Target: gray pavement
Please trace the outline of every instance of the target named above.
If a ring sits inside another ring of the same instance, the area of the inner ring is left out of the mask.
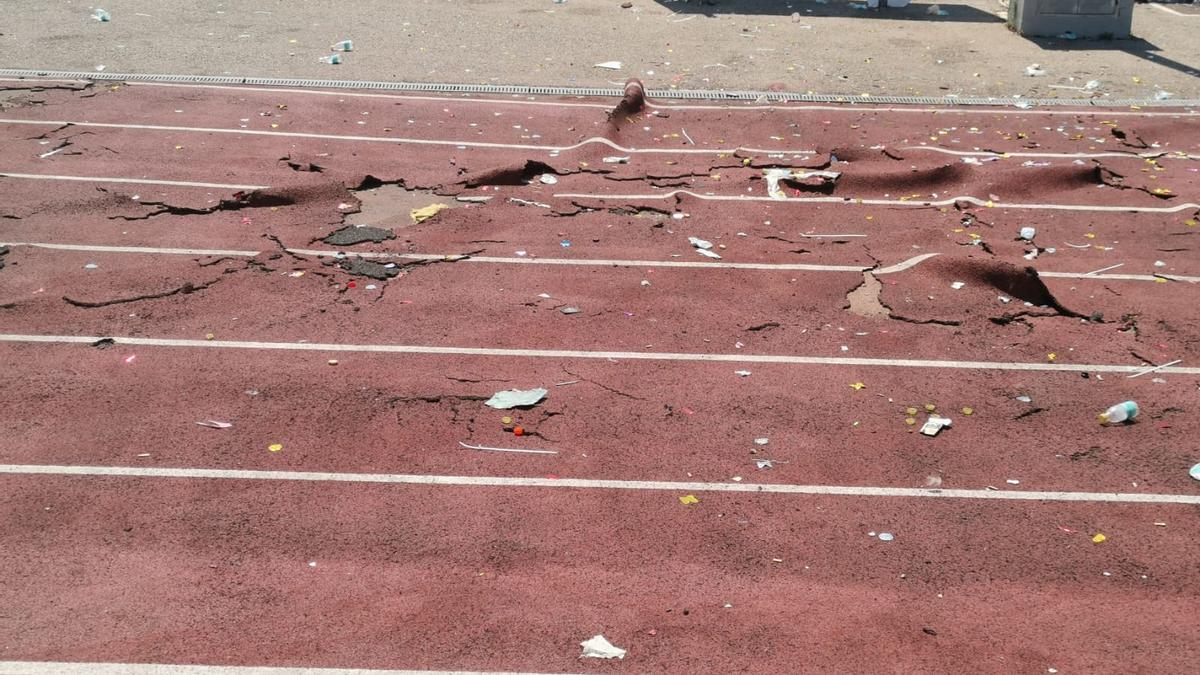
[[[625,9],[621,0],[542,0],[278,1],[212,0],[178,3],[155,0],[101,0],[113,19],[105,24],[89,18],[94,4],[64,0],[5,0],[0,39],[0,67],[181,74],[213,74],[432,82],[590,86],[618,84],[635,75],[653,88],[775,90],[829,94],[1152,98],[1161,90],[1182,98],[1200,97],[1200,54],[1194,38],[1200,31],[1200,14],[1184,15],[1146,4],[1135,7],[1133,40],[1107,41],[1029,40],[1009,31],[1001,18],[1005,10],[998,0],[961,0],[939,4],[949,16],[930,16],[927,3],[901,9],[855,10],[845,1],[706,0],[635,0]],[[356,48],[340,66],[318,62],[335,41],[352,38]],[[1046,75],[1027,77],[1026,66],[1038,63]],[[599,69],[593,64],[620,60],[621,70]],[[1093,91],[1082,89],[1090,79],[1102,83]]]

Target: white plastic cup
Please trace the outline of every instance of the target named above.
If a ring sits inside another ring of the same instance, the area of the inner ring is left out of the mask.
[[[1131,421],[1140,413],[1139,408],[1137,403],[1133,401],[1126,401],[1112,406],[1098,416],[1101,424],[1108,425],[1113,425]]]

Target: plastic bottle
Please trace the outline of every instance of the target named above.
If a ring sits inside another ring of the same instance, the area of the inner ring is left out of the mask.
[[[353,45],[352,40],[346,39],[348,40],[343,40],[331,46],[331,50],[335,51],[348,52],[353,51]]]
[[[1101,424],[1119,424],[1125,422],[1132,421],[1139,414],[1139,408],[1136,402],[1132,401],[1126,401],[1112,406],[1098,416]]]

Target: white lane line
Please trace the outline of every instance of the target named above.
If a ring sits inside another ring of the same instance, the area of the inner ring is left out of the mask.
[[[531,673],[524,673],[489,671],[450,671],[297,667],[234,666],[219,665],[159,664],[17,661],[0,661],[0,675],[536,675]]]
[[[1166,13],[1179,17],[1190,18],[1197,18],[1197,15],[1191,15],[1182,13],[1172,8],[1170,8],[1160,3],[1152,2],[1149,5],[1155,8]]]
[[[418,345],[202,340],[134,337],[130,336],[88,336],[41,334],[0,334],[0,342],[67,344],[89,344],[105,339],[123,345],[191,348],[380,353],[401,354],[621,360],[742,363],[800,365],[893,367],[931,369],[962,369],[1006,371],[1132,373],[1145,368],[1142,364],[1133,365],[974,361],[750,354],[648,352],[466,347],[443,347]],[[1200,367],[1172,367],[1161,369],[1163,373],[1200,375]]]
[[[48,180],[124,184],[155,185],[183,187],[192,187],[237,190],[252,190],[265,189],[269,186],[226,184],[199,182],[133,178],[84,176],[33,174],[5,172],[0,172],[0,177],[19,179]]]
[[[739,151],[772,155],[812,155],[817,153],[812,150],[764,149],[744,147],[712,148],[629,148],[621,146],[604,137],[593,137],[572,145],[559,146],[497,143],[492,142],[394,137],[346,135],[222,128],[51,120],[32,120],[0,118],[0,124],[9,124],[59,127],[69,125],[84,128],[99,128],[196,133],[205,133],[362,142],[371,142],[397,144],[539,151],[559,153],[578,149],[593,145],[603,145],[622,153],[676,155],[680,154],[717,155],[730,154]]]
[[[1190,209],[1200,208],[1200,204],[1188,202],[1166,207],[1113,206],[1091,205],[995,203],[970,196],[959,196],[933,201],[874,199],[850,197],[817,197],[777,199],[765,196],[731,195],[708,195],[685,190],[676,190],[664,193],[623,195],[613,194],[561,193],[552,196],[563,199],[630,200],[646,201],[670,199],[679,194],[683,194],[707,201],[840,204],[847,205],[870,205],[915,207],[948,206],[960,202],[967,202],[983,207],[1003,208],[1130,213],[1173,213]],[[241,185],[148,179],[34,174],[0,172],[0,177],[24,179],[57,180],[84,182],[137,184],[241,190],[266,189],[270,186]]]
[[[577,266],[715,269],[736,269],[774,271],[862,272],[872,269],[864,266],[781,263],[754,263],[597,259],[572,259],[478,256],[463,257],[459,254],[410,254],[382,252],[287,248],[286,252],[297,255],[332,258],[343,252],[347,258],[430,261],[443,260],[496,264]],[[146,254],[252,257],[262,255],[263,251],[215,249],[171,248],[0,241],[0,245],[71,251]],[[1159,278],[1152,274],[1108,274],[1085,272],[1038,271],[1041,277],[1066,279],[1157,282]],[[876,276],[902,272],[941,254],[928,253],[918,255],[901,262],[873,270]],[[1200,276],[1169,275],[1170,280],[1200,284]]]
[[[1086,279],[1100,279],[1118,281],[1142,281],[1157,282],[1160,277],[1150,274],[1098,274],[1070,272],[1038,271],[1039,276],[1045,278]],[[1192,283],[1200,283],[1200,276],[1163,275],[1163,278],[1176,281]]]
[[[995,108],[955,106],[937,107],[894,107],[875,104],[866,99],[848,100],[845,104],[835,105],[806,104],[802,102],[763,105],[748,101],[741,105],[677,105],[647,101],[647,107],[673,111],[713,111],[757,112],[766,111],[805,112],[847,112],[851,113],[880,112],[1021,116],[1043,115],[1144,116],[1185,117],[1200,116],[1198,112],[1184,111],[1177,112],[1109,110],[1102,107],[1085,110],[1055,109],[1013,109],[1011,103],[997,100]],[[224,90],[315,95],[354,98],[375,98],[456,103],[538,106],[611,110],[614,105],[558,101],[540,101],[467,97],[460,94],[448,94],[442,97],[430,96],[309,89],[280,88],[232,85],[219,85],[129,81],[125,85],[182,88],[200,88]]]
[[[775,271],[853,272],[863,272],[872,268],[859,265],[833,265],[782,263],[755,263],[598,259],[573,259],[479,256],[462,257],[458,254],[419,254],[291,248],[285,248],[286,252],[298,255],[333,258],[342,253],[347,258],[430,261],[451,260],[466,262],[497,264],[619,267],[714,269],[737,269]],[[261,251],[92,245],[31,242],[8,242],[0,241],[0,245],[74,251],[115,253],[252,257],[260,255]],[[939,253],[926,253],[877,270],[875,274],[890,274],[907,270]]]
[[[530,477],[468,476],[350,473],[182,468],[103,466],[18,465],[0,464],[0,474],[104,477],[214,479],[397,484],[412,485],[556,488],[690,492],[716,492],[827,495],[836,496],[923,498],[1024,501],[1101,502],[1167,504],[1200,504],[1200,495],[1184,495],[1156,493],[1077,492],[1073,491],[1010,491],[979,489],[944,489],[856,486],[724,483]]]
[[[116,246],[73,244],[63,244],[36,242],[6,242],[0,241],[0,245],[15,247],[26,247],[56,250],[90,252],[142,254],[194,255],[209,256],[253,257],[261,254],[262,251],[240,250],[142,247],[134,246]]]
[[[601,201],[659,201],[673,198],[681,194],[708,201],[791,203],[810,203],[856,205],[902,206],[909,207],[951,206],[958,202],[967,202],[983,207],[993,207],[999,209],[1026,209],[1136,213],[1171,213],[1200,208],[1200,204],[1188,202],[1167,207],[1112,206],[1092,205],[1000,203],[979,199],[972,196],[957,196],[934,201],[871,199],[848,197],[818,197],[777,199],[769,196],[729,195],[708,195],[685,190],[674,190],[669,192],[652,194],[602,194],[560,193],[552,196],[563,199],[591,199]]]
[[[1110,152],[1096,153],[1066,153],[1044,152],[1022,152],[1018,151],[1010,152],[986,151],[965,151],[925,145],[921,146],[905,146],[898,149],[902,151],[914,150],[936,152],[955,156],[968,157],[990,157],[1039,158],[1060,158],[1075,159],[1098,158],[1153,159],[1200,159],[1200,156],[1163,151],[1159,152],[1143,153]]]

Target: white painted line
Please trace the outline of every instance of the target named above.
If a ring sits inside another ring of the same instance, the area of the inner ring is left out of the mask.
[[[339,253],[345,253],[347,258],[431,261],[462,258],[456,262],[469,262],[493,264],[664,268],[715,269],[734,269],[772,271],[851,272],[863,272],[872,269],[864,266],[781,263],[749,263],[600,259],[570,259],[480,256],[461,257],[462,254],[409,254],[382,252],[287,248],[286,252],[296,255],[333,258]],[[261,255],[263,251],[241,250],[173,248],[46,243],[42,242],[12,242],[0,241],[0,245],[15,247],[27,247],[69,251],[169,255],[251,257]],[[1156,282],[1159,277],[1153,275],[1039,271],[1040,277],[1089,280]],[[873,273],[878,276],[906,271],[939,254],[926,253],[892,265],[876,269]],[[1191,283],[1200,283],[1200,276],[1163,275],[1172,280]]]
[[[935,146],[920,145],[899,147],[899,151],[908,151],[912,150],[936,152],[956,156],[974,157],[1055,158],[1081,159],[1092,158],[1158,159],[1200,159],[1200,156],[1163,151],[1143,153],[1119,152],[1089,153],[1020,152],[970,151],[954,150]]]
[[[47,180],[126,184],[155,185],[183,187],[192,187],[237,190],[251,190],[264,189],[269,186],[227,184],[135,178],[79,176],[16,173],[8,172],[0,172],[0,177],[20,179]]]
[[[261,251],[241,250],[173,248],[126,246],[115,246],[76,244],[62,244],[39,242],[6,242],[0,241],[0,245],[70,251],[139,254],[164,254],[171,255],[253,257],[261,254]]]
[[[340,253],[351,259],[357,258],[395,260],[435,261],[460,258],[457,262],[499,264],[621,267],[715,269],[740,269],[774,271],[863,272],[872,268],[859,265],[833,265],[782,263],[749,263],[604,259],[572,259],[478,256],[460,257],[460,254],[420,254],[377,252],[363,252],[314,249],[286,248],[286,252],[298,255],[333,258]],[[76,244],[57,244],[37,242],[8,242],[0,241],[0,245],[15,247],[25,246],[44,249],[135,254],[149,254],[253,257],[259,255],[261,251],[90,245]],[[877,270],[875,274],[889,274],[907,270],[938,254],[929,252]]]
[[[647,107],[671,111],[721,111],[744,112],[779,111],[803,113],[808,112],[845,112],[859,114],[866,112],[929,113],[938,114],[1016,116],[1049,115],[1066,116],[1094,115],[1105,116],[1144,116],[1191,117],[1200,113],[1185,111],[1176,112],[1113,110],[1102,108],[1080,109],[1014,109],[1009,101],[997,100],[995,108],[955,106],[937,107],[895,107],[875,104],[866,99],[847,97],[847,103],[836,105],[807,104],[802,102],[763,105],[748,101],[738,105],[679,105],[647,101]],[[553,101],[543,101],[468,97],[461,94],[448,94],[443,97],[399,94],[374,93],[334,90],[281,88],[232,85],[219,85],[129,81],[126,86],[143,86],[209,89],[316,95],[352,98],[357,97],[459,103],[564,107],[611,110],[614,105]]]
[[[739,151],[776,155],[811,155],[816,153],[812,150],[762,149],[743,147],[711,148],[629,148],[621,146],[606,138],[593,137],[572,145],[558,146],[497,143],[474,141],[329,134],[204,127],[88,122],[80,121],[36,120],[0,118],[0,124],[9,124],[58,127],[68,125],[84,128],[106,128],[135,130],[225,134],[285,138],[300,138],[324,140],[473,148],[541,151],[558,153],[584,148],[591,145],[603,145],[622,153],[675,155],[684,154],[710,155],[729,154]]]
[[[687,190],[674,190],[669,192],[650,194],[588,194],[568,193],[554,194],[554,198],[571,199],[591,199],[601,201],[659,201],[673,198],[681,194],[708,201],[757,202],[766,202],[778,204],[797,203],[897,206],[921,208],[933,206],[949,206],[959,202],[967,202],[979,206],[1000,209],[1027,209],[1135,213],[1171,213],[1200,208],[1200,203],[1183,203],[1168,207],[1115,206],[1086,205],[1002,203],[982,200],[972,196],[956,196],[934,201],[871,199],[848,197],[818,197],[777,199],[769,196],[729,195],[713,195],[697,193]]]
[[[419,345],[281,342],[152,338],[125,336],[85,336],[42,334],[0,334],[0,342],[27,343],[90,344],[104,338],[123,345],[192,348],[339,352],[539,358],[742,363],[796,365],[896,367],[902,368],[995,370],[1002,371],[1130,373],[1143,369],[1141,365],[1081,364],[907,359],[750,354],[647,352],[427,346]],[[1200,367],[1171,367],[1160,371],[1166,373],[1200,375]]]
[[[1152,274],[1100,274],[1069,272],[1039,271],[1039,276],[1045,278],[1090,279],[1098,279],[1118,281],[1143,281],[1156,282],[1159,277]],[[1200,276],[1191,276],[1163,275],[1172,280],[1191,283],[1200,283]]]
[[[1070,491],[1009,491],[978,489],[941,489],[857,486],[684,482],[601,479],[348,473],[152,467],[28,465],[0,464],[0,474],[140,478],[221,479],[244,480],[363,483],[412,485],[555,488],[689,492],[717,492],[879,497],[958,499],[1009,501],[1042,501],[1174,504],[1200,504],[1200,495],[1183,495],[1155,493],[1076,492]]]
[[[1197,18],[1196,15],[1185,14],[1161,4],[1162,3],[1151,2],[1150,5],[1155,8],[1166,13],[1179,17],[1190,18]]]
[[[343,668],[287,667],[163,664],[18,661],[0,661],[0,675],[536,675],[531,673],[521,673],[470,671],[397,670]]]

